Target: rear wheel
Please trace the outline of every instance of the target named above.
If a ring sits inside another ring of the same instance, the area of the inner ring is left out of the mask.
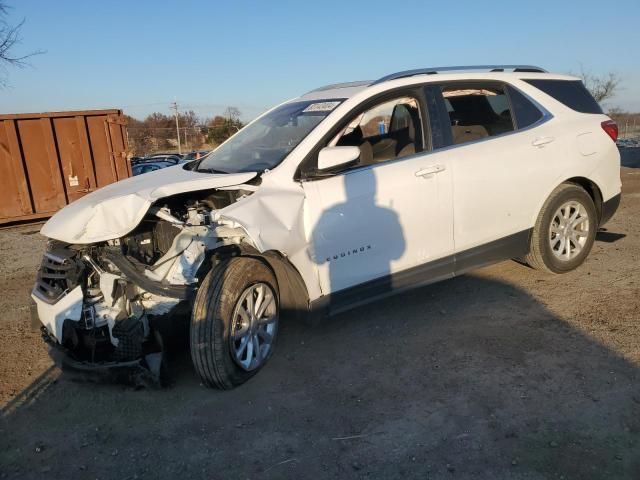
[[[221,263],[207,275],[197,294],[192,315],[190,333],[191,355],[196,371],[206,385],[223,389],[230,389],[247,381],[264,366],[274,351],[278,327],[279,310],[277,284],[273,272],[262,262],[254,258],[237,257]]]
[[[554,190],[545,203],[537,219],[530,241],[530,251],[523,259],[527,264],[534,268],[554,273],[563,273],[573,270],[583,263],[590,251],[594,242],[597,226],[597,215],[593,201],[587,192],[582,188],[573,184],[562,184]]]

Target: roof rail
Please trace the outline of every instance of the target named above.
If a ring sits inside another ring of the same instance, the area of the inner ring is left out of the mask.
[[[339,83],[327,85],[320,87],[305,93],[305,95],[310,93],[323,91],[335,89],[364,86],[371,84],[371,80],[367,80],[365,81],[356,81]]]
[[[511,70],[514,72],[526,72],[547,73],[547,71],[537,66],[525,65],[477,65],[473,66],[455,66],[439,67],[423,68],[403,71],[384,76],[373,82],[371,85],[377,84],[391,80],[419,75],[430,74],[435,74],[443,72],[477,70],[487,70],[491,72],[502,72],[506,70]]]

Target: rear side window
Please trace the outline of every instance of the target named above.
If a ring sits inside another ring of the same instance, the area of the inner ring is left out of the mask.
[[[521,93],[513,87],[507,86],[506,88],[511,102],[511,106],[515,117],[517,129],[523,129],[535,123],[542,118],[543,114],[536,106]]]
[[[514,125],[508,99],[503,88],[491,86],[475,85],[471,86],[444,86],[441,91],[449,115],[453,144],[461,144],[509,132],[514,130]]]
[[[602,109],[586,88],[582,82],[578,80],[573,81],[561,80],[532,79],[524,81],[541,90],[566,106],[580,113],[601,114],[603,113]]]

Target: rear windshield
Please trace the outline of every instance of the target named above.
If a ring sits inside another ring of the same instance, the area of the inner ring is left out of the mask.
[[[593,114],[602,114],[603,112],[596,100],[592,96],[581,81],[577,80],[573,81],[563,80],[530,79],[524,81],[541,90],[566,106],[578,112]]]

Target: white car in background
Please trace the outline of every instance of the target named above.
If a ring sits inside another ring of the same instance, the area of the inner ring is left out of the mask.
[[[577,78],[547,73],[536,66],[498,66],[433,68],[401,72],[373,81],[347,83],[320,88],[269,110],[203,159],[111,184],[65,207],[46,223],[41,233],[51,239],[32,293],[45,339],[66,352],[68,364],[85,369],[140,367],[158,375],[164,345],[181,318],[188,317],[193,364],[206,385],[229,389],[251,378],[273,354],[281,318],[331,315],[387,295],[451,277],[490,263],[513,258],[548,272],[563,273],[579,267],[590,251],[597,231],[614,213],[620,201],[620,159],[616,145],[617,129]]]

